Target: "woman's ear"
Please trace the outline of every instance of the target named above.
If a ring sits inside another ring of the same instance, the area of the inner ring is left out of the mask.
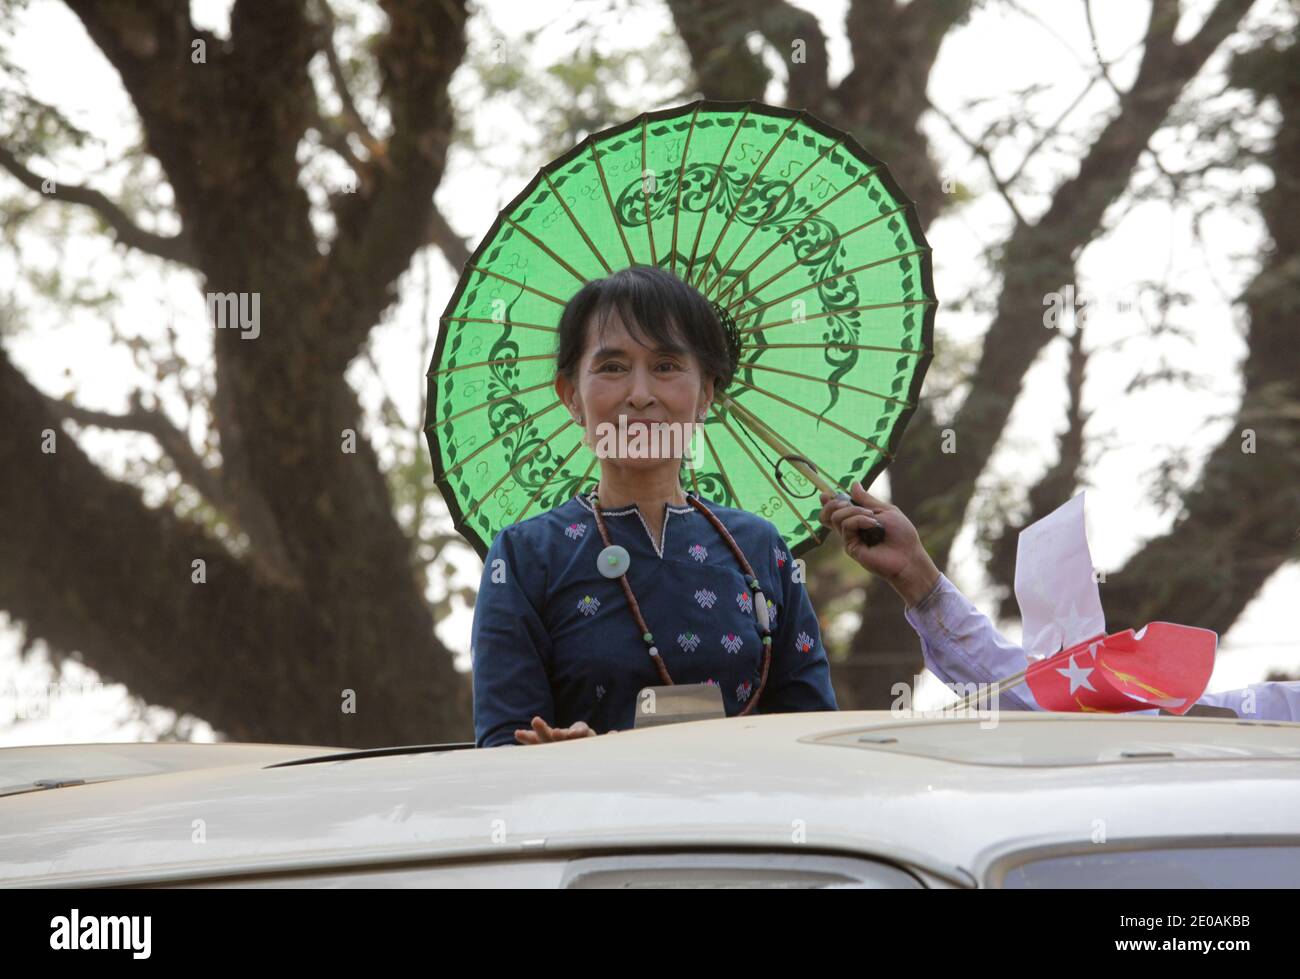
[[[714,378],[709,378],[703,385],[704,412],[707,416],[708,409],[713,405],[714,385]]]
[[[576,390],[567,377],[561,373],[556,373],[554,387],[559,400],[569,411],[572,418],[581,414],[581,408],[577,403]]]

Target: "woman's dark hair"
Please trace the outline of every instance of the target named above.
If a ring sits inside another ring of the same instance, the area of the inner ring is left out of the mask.
[[[672,272],[655,266],[636,265],[621,269],[604,278],[587,282],[567,303],[561,317],[556,354],[556,370],[576,385],[576,372],[587,343],[587,324],[597,322],[600,337],[604,334],[610,311],[615,309],[634,340],[649,348],[679,346],[682,338],[698,360],[704,377],[713,377],[715,397],[726,389],[734,375],[739,361],[740,341],[735,323],[723,307],[711,301]]]

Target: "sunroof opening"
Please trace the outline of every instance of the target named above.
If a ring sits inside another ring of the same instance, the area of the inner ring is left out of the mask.
[[[955,718],[915,721],[829,732],[799,739],[809,743],[919,756],[965,764],[1022,767],[1255,759],[1300,760],[1300,726],[1213,721],[1176,723],[1154,718],[1090,718],[1062,715],[1049,721],[1037,719],[1029,723],[1004,718],[991,726],[987,719]]]

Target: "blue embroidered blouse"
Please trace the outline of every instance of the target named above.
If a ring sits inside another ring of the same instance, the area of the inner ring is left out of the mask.
[[[471,635],[476,746],[516,745],[514,730],[530,728],[534,714],[561,728],[582,720],[599,733],[632,728],[637,694],[644,687],[662,685],[619,582],[600,573],[596,561],[604,546],[588,498],[577,495],[558,507],[504,528],[496,536],[485,560]],[[719,686],[727,716],[738,714],[758,688],[762,661],[761,633],[753,612],[753,594],[733,553],[707,518],[689,505],[666,505],[660,539],[655,541],[637,505],[601,510],[612,542],[629,551],[628,580],[674,684],[711,682]],[[816,613],[778,529],[762,516],[705,501],[692,491],[725,525],[752,565],[768,604],[773,662],[756,713],[838,710]]]

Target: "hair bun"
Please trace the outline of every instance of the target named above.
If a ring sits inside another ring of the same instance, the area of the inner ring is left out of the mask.
[[[710,300],[710,304],[718,318],[725,336],[731,373],[733,376],[738,367],[741,353],[741,341],[739,331],[734,319],[728,310],[723,306],[715,301]],[[727,377],[728,383],[731,377]]]

